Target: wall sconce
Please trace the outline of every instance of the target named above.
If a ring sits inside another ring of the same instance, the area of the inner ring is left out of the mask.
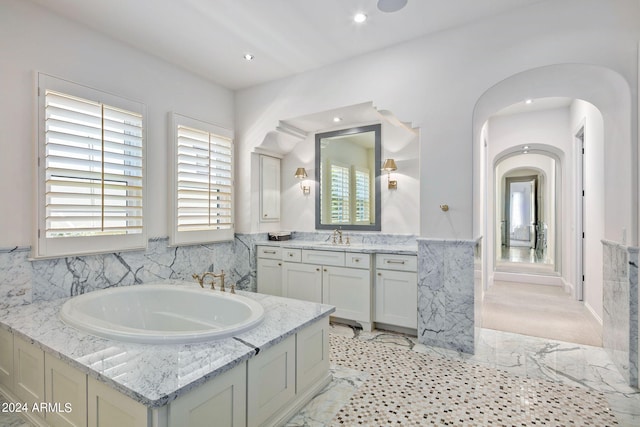
[[[397,170],[397,167],[394,159],[385,159],[382,169],[383,171],[387,171],[388,177],[388,189],[397,189],[397,180],[392,180],[390,179],[390,175],[391,171],[393,171]]]
[[[310,194],[310,186],[308,185],[304,185],[304,181],[307,177],[308,176],[306,172],[305,168],[297,168],[296,172],[295,173],[295,177],[300,180],[300,187],[302,190],[304,195],[306,195]]]

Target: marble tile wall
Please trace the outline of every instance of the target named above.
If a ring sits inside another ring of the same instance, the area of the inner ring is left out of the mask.
[[[196,272],[225,270],[227,283],[233,281],[240,290],[256,291],[256,259],[254,251],[256,243],[267,240],[267,233],[236,234],[234,241],[214,244],[174,247],[169,247],[167,238],[150,239],[147,250],[42,260],[29,260],[30,247],[20,247],[0,249],[0,308],[26,304],[36,301],[72,296],[98,289],[151,282],[155,280],[175,279],[192,280],[191,275]],[[407,244],[415,243],[415,236],[372,234],[347,232],[353,243],[372,243]],[[293,232],[293,239],[326,242],[331,236],[331,232]]]
[[[476,241],[427,239],[418,239],[418,341],[422,344],[447,348],[472,354],[474,350],[475,335],[474,266]]]
[[[0,250],[0,308],[25,304],[41,300],[48,300],[76,295],[104,288],[152,282],[156,280],[174,279],[193,280],[191,275],[196,272],[225,270],[228,281],[239,282],[239,288],[245,289],[249,282],[243,259],[235,254],[235,247],[244,248],[242,240],[213,244],[176,247],[168,247],[168,238],[150,239],[147,250],[41,260],[29,260],[30,248],[22,247]]]
[[[603,240],[603,345],[622,374],[631,386],[638,387],[638,248],[632,248],[612,242]]]

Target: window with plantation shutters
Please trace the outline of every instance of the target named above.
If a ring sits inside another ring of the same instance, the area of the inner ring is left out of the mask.
[[[234,235],[233,206],[233,143],[231,131],[205,122],[172,113],[173,140],[171,144],[170,169],[172,173],[172,187],[170,244],[174,245],[202,243],[232,240]]]
[[[371,200],[370,193],[370,175],[369,170],[362,168],[355,168],[355,219],[357,223],[368,224],[370,223],[371,210],[370,201]]]
[[[147,245],[143,224],[144,166],[144,105],[46,75],[40,74],[38,80],[39,119],[38,168],[38,224],[35,257],[46,257],[140,249]]]
[[[350,223],[350,168],[333,163],[331,166],[330,185],[331,207],[331,223],[333,224]]]

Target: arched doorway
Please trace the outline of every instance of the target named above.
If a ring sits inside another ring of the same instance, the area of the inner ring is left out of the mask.
[[[575,121],[572,116],[566,131],[564,146],[554,143],[548,144],[558,151],[559,164],[563,167],[557,177],[564,189],[560,193],[557,217],[556,268],[556,284],[560,284],[577,298],[581,295],[579,288],[582,275],[582,254],[590,266],[597,265],[602,272],[602,254],[599,240],[615,233],[614,225],[637,229],[635,210],[631,164],[630,100],[627,83],[618,74],[604,68],[585,65],[567,64],[545,67],[527,71],[506,79],[490,89],[478,100],[474,114],[474,165],[477,172],[474,181],[474,192],[477,209],[474,215],[474,226],[483,237],[483,293],[495,281],[495,275],[502,272],[496,270],[496,255],[501,247],[499,221],[494,221],[496,208],[495,201],[489,197],[496,185],[495,168],[496,150],[491,151],[492,135],[496,129],[489,124],[489,119],[501,110],[514,105],[518,108],[542,98],[554,97],[569,100],[570,105],[576,100],[584,100],[596,110],[602,111],[604,119],[601,123],[602,143],[609,149],[626,155],[616,158],[601,156],[602,165],[598,179],[602,189],[599,203],[602,209],[598,225],[590,236],[598,239],[598,245],[582,245],[582,210],[578,188],[581,157],[577,155],[577,139],[580,129],[575,129]],[[590,289],[588,295],[592,299],[584,303],[602,323],[602,282],[600,273],[600,290]],[[616,194],[628,194],[628,201],[616,200],[617,205],[625,214],[610,208],[606,189],[614,188]],[[501,149],[511,155],[531,142],[519,140]],[[583,106],[573,106],[565,115],[570,117],[573,111],[578,111]],[[610,177],[615,169],[620,175],[615,180]],[[611,97],[611,92],[620,97],[617,101]],[[607,94],[602,91],[602,87],[608,87]],[[613,124],[625,123],[622,127]]]

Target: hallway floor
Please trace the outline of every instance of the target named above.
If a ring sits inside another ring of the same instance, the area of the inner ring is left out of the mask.
[[[582,302],[577,301],[560,287],[510,282],[495,282],[493,286],[485,293],[482,312],[484,328],[516,333],[532,336],[595,346],[602,346],[602,327],[587,309]]]

